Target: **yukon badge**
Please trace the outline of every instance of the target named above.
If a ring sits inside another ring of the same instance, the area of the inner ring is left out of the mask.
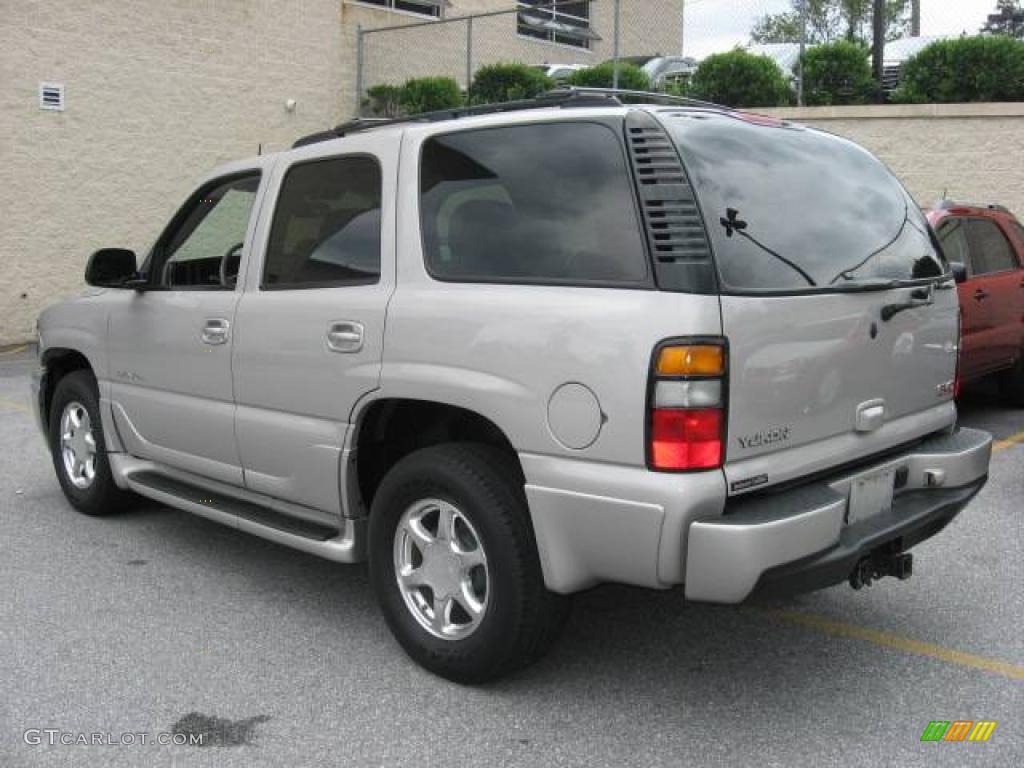
[[[738,442],[743,449],[750,449],[764,447],[778,443],[789,441],[791,428],[787,427],[778,427],[769,429],[750,435],[738,437]]]

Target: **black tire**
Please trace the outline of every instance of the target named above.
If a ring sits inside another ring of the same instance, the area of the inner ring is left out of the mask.
[[[71,506],[81,513],[92,516],[105,516],[126,510],[134,499],[134,495],[121,490],[115,485],[109,466],[100,416],[98,391],[96,381],[90,371],[76,370],[62,377],[57,384],[52,398],[49,416],[49,440],[53,465],[64,494]],[[95,474],[87,488],[77,487],[72,481],[65,467],[61,444],[61,421],[65,406],[74,402],[81,404],[87,412],[95,444]]]
[[[484,444],[450,443],[421,449],[400,460],[386,475],[374,497],[369,525],[369,566],[372,585],[389,627],[408,655],[423,667],[444,678],[463,684],[482,683],[507,675],[541,657],[557,637],[567,615],[568,598],[547,591],[543,581],[537,548],[517,465],[504,453]],[[478,626],[467,638],[442,640],[425,629],[407,606],[398,585],[394,557],[395,536],[400,519],[410,506],[427,497],[452,503],[476,530],[486,555],[489,576],[487,586],[488,602]]]
[[[1001,398],[1006,403],[1017,408],[1024,407],[1024,356],[1023,354],[1014,367],[1000,374],[998,379]]]

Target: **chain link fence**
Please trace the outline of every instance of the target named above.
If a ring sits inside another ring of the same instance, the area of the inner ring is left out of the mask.
[[[380,85],[399,85],[413,78],[438,76],[452,78],[464,92],[469,90],[475,73],[485,65],[514,62],[542,68],[557,81],[565,78],[574,70],[607,62],[628,61],[633,64],[653,56],[678,56],[682,43],[684,0],[557,0],[541,2],[475,3],[445,3],[452,14],[429,20],[372,28],[360,27],[357,31],[356,83],[357,109],[365,111],[367,90]],[[456,15],[459,8],[469,6],[506,6],[474,14]]]

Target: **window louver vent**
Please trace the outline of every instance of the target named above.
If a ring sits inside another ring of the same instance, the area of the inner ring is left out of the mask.
[[[659,124],[647,112],[631,112],[626,121],[627,143],[637,182],[645,228],[659,278],[659,286],[669,289],[708,292],[714,290],[710,247],[693,189],[674,145]],[[660,265],[679,265],[688,264],[697,267],[693,274],[670,276],[664,275]]]
[[[40,83],[39,88],[39,108],[45,110],[64,111],[64,88],[63,84],[51,83]]]

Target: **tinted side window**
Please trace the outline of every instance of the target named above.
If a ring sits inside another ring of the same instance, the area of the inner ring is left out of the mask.
[[[207,186],[196,194],[191,206],[176,229],[170,233],[162,250],[164,258],[159,277],[160,285],[169,288],[232,288],[237,275],[244,241],[259,182],[259,174],[239,177]]]
[[[262,280],[262,289],[282,289],[324,287],[336,285],[377,283],[380,274],[381,228],[381,170],[376,160],[366,156],[348,156],[308,162],[291,167],[283,180],[271,228]]]
[[[577,283],[640,284],[648,279],[647,261],[624,152],[614,131],[597,123],[555,123],[470,131],[434,137],[424,144],[421,165],[421,219],[427,267],[439,279]]]
[[[1014,256],[1007,238],[995,223],[984,219],[973,219],[968,222],[968,237],[974,274],[989,274],[1014,269],[1016,265]]]
[[[947,219],[939,229],[938,237],[948,261],[965,265],[968,265],[968,250],[965,223],[963,219]]]

